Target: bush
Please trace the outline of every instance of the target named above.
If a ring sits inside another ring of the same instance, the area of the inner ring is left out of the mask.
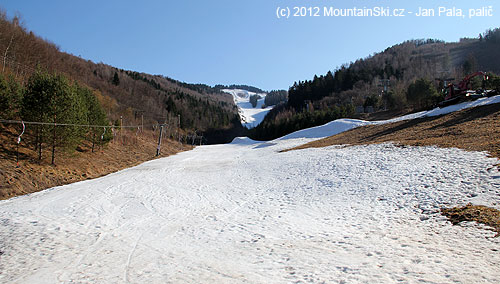
[[[406,97],[409,103],[414,107],[418,109],[431,107],[436,104],[441,100],[442,100],[442,96],[437,92],[431,81],[424,79],[420,79],[409,85],[407,90]]]
[[[406,105],[406,102],[404,94],[398,93],[396,93],[391,90],[391,91],[384,93],[383,98],[382,98],[385,103],[387,108],[390,109],[394,110],[395,109],[399,110],[403,109]]]
[[[371,95],[366,98],[363,106],[366,108],[366,107],[371,106],[375,109],[377,109],[379,105],[380,101],[380,99],[378,95]]]
[[[485,86],[487,89],[491,89],[496,90],[499,94],[500,92],[500,76],[494,75],[496,74],[489,73],[488,76],[489,77],[487,81],[485,82]]]

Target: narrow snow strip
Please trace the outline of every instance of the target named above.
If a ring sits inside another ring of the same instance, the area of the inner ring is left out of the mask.
[[[400,117],[379,122],[382,123],[389,123],[418,118],[425,117],[430,117],[442,115],[474,107],[487,105],[491,104],[500,103],[500,95],[497,96],[481,98],[473,101],[460,103],[455,105],[451,105],[443,108],[436,108],[432,110],[428,111],[424,111],[412,114],[407,115]]]
[[[447,114],[469,108],[486,105],[497,103],[500,103],[500,95],[487,98],[481,98],[477,100],[469,102],[465,102],[458,104],[441,108],[436,108],[432,110],[419,112],[387,120],[379,121],[368,121],[352,119],[338,119],[320,126],[310,128],[297,131],[277,139],[280,140],[303,138],[315,140],[331,136],[361,126],[379,124],[384,124],[419,118],[437,116]]]
[[[358,127],[371,124],[371,122],[366,121],[362,120],[350,119],[338,119],[320,126],[310,128],[297,131],[277,139],[277,140],[281,140],[301,138],[313,138],[317,139],[326,137],[340,133]]]

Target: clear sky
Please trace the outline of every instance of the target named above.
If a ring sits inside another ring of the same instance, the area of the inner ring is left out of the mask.
[[[1,0],[0,5],[10,18],[17,12],[21,15],[26,28],[58,45],[63,51],[97,62],[102,62],[119,68],[167,76],[190,83],[221,84],[248,84],[268,90],[275,89],[286,89],[298,80],[310,79],[316,74],[320,75],[359,58],[363,58],[408,39],[433,38],[456,42],[462,37],[476,37],[487,29],[500,27],[500,1],[496,0],[335,0],[164,0],[146,0],[142,1],[116,0],[45,1]],[[324,17],[324,7],[343,8],[367,8],[382,7],[398,14],[404,11],[406,17]],[[318,7],[320,16],[277,18],[277,9],[289,7],[292,15],[295,7]],[[462,9],[465,17],[438,15],[439,7]],[[469,18],[469,9],[480,9],[491,6],[491,16]],[[418,7],[436,10],[434,17],[417,17]]]

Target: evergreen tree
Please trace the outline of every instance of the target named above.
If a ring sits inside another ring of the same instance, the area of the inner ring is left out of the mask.
[[[178,111],[177,110],[176,106],[171,96],[169,96],[166,102],[166,107],[167,111],[173,114],[174,114]]]
[[[276,105],[280,103],[281,102],[286,102],[288,98],[288,94],[287,91],[283,90],[273,90],[266,95],[265,100],[265,105],[267,106]]]
[[[387,109],[403,109],[406,104],[404,100],[404,96],[400,94],[398,94],[391,90],[391,91],[386,92],[384,93],[382,98],[384,102]]]
[[[406,94],[408,102],[417,108],[426,108],[432,106],[438,102],[442,99],[436,90],[431,81],[424,79],[420,79],[409,85],[407,90],[407,94]]]
[[[13,119],[17,117],[19,111],[22,98],[22,88],[14,79],[12,75],[6,76],[0,73],[0,118],[7,119]]]
[[[88,111],[82,97],[78,95],[77,87],[71,86],[68,80],[62,75],[52,75],[45,72],[37,71],[30,77],[22,103],[22,109],[21,113],[23,119],[45,123],[51,123],[48,125],[37,125],[35,133],[35,138],[36,147],[39,152],[39,159],[42,159],[42,149],[43,145],[50,145],[52,149],[52,164],[55,163],[56,148],[62,147],[68,149],[74,148],[81,138],[84,131],[81,127],[73,126],[57,126],[57,124],[85,124]]]
[[[23,98],[21,105],[21,116],[23,120],[38,122],[48,122],[49,102],[49,96],[46,91],[51,89],[50,85],[49,74],[38,70],[30,77]],[[35,125],[34,140],[34,147],[38,152],[38,159],[42,160],[43,148],[45,143],[47,132],[45,125]]]
[[[379,105],[380,101],[380,99],[378,95],[371,95],[365,99],[364,105],[363,105],[365,108],[369,106],[374,107],[372,108],[377,109]]]
[[[87,112],[86,123],[90,125],[108,125],[105,113],[97,98],[91,90],[85,87],[79,85],[75,83],[74,87],[79,97],[83,99]],[[88,138],[92,145],[92,152],[94,152],[95,145],[100,137],[104,131],[102,127],[91,127],[89,132]]]
[[[112,80],[112,84],[115,84],[113,85],[118,86],[120,84],[120,80],[118,75],[116,71],[115,72]]]
[[[492,73],[489,73],[488,76],[489,79],[485,82],[485,87],[488,89],[496,90],[497,94],[500,94],[500,76],[496,75]]]

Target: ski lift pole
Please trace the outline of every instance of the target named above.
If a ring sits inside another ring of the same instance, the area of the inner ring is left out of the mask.
[[[160,155],[161,145],[162,136],[163,128],[164,125],[162,125],[164,124],[160,125],[160,130],[158,144],[156,154],[156,156],[159,156]]]
[[[103,141],[105,133],[106,133],[106,127],[104,127],[104,131],[101,136],[101,141]]]
[[[102,134],[101,135],[101,141],[100,145],[101,151],[102,153],[102,147],[104,143],[103,141],[105,133],[106,133],[106,127],[104,127],[104,130]]]
[[[18,137],[16,143],[17,141],[16,154],[16,167],[19,167],[19,147],[21,140],[21,136],[24,134],[25,130],[25,125],[23,120],[22,123],[21,121],[22,125],[23,128],[21,133]]]

